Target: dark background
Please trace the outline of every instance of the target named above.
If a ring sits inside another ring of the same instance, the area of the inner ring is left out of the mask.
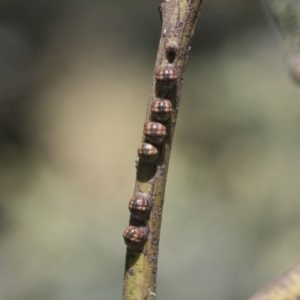
[[[128,203],[134,187],[136,150],[142,138],[142,132],[160,29],[157,1],[3,0],[0,4],[0,300],[72,300],[121,299],[125,254],[122,233],[129,220]],[[300,256],[299,226],[300,126],[300,90],[286,72],[285,51],[281,39],[259,1],[248,0],[210,1],[204,2],[186,71],[184,88],[168,179],[160,248],[158,276],[158,299],[246,299],[266,282],[296,262]]]

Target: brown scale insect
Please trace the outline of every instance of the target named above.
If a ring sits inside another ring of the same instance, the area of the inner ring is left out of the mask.
[[[147,227],[145,226],[137,226],[129,225],[124,231],[123,235],[124,241],[128,248],[135,250],[142,250],[144,245],[147,240],[149,231]]]
[[[156,73],[156,79],[157,81],[161,81],[165,83],[174,83],[174,81],[176,81],[178,76],[176,68],[171,64],[166,64],[168,65],[164,65],[157,68]]]
[[[155,120],[163,122],[167,120],[169,118],[172,111],[172,104],[170,100],[157,98],[152,104],[151,107],[151,111],[152,115]]]
[[[142,143],[138,149],[138,151],[137,152],[140,159],[147,162],[154,162],[157,160],[159,153],[158,149],[153,145],[148,143]]]
[[[138,193],[135,195],[130,199],[129,206],[128,206],[132,217],[137,220],[139,221],[143,221],[149,214],[151,210],[152,206],[152,199],[150,195],[146,193]]]
[[[155,144],[161,144],[163,141],[167,133],[166,127],[162,124],[157,122],[155,122],[150,121],[145,123],[143,132],[147,141],[151,142]]]

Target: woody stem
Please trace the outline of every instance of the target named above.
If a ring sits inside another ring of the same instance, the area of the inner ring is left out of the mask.
[[[152,145],[159,150],[159,156],[156,163],[138,161],[134,194],[148,195],[153,200],[150,213],[145,220],[136,220],[133,214],[131,214],[130,225],[124,232],[124,237],[127,242],[127,248],[123,290],[123,300],[156,300],[156,278],[160,233],[165,190],[170,156],[183,83],[183,76],[190,49],[190,44],[198,17],[202,0],[164,0],[160,7],[162,22],[162,28],[155,65],[155,71],[153,76],[152,87],[146,117],[146,126],[154,135],[160,133],[159,129],[154,130],[153,125],[148,123],[153,121],[153,113],[150,106],[159,98],[167,99],[173,104],[169,119],[161,124],[166,130],[166,135],[162,143]],[[164,69],[158,75],[158,70],[165,66],[170,66],[169,72]],[[140,240],[143,241],[143,235],[147,233],[144,244],[140,245]],[[144,135],[144,141],[148,142],[147,136]],[[175,83],[169,82],[175,79]]]

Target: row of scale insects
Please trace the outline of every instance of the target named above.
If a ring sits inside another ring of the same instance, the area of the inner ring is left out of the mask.
[[[145,123],[143,132],[144,136],[144,140],[137,150],[138,156],[138,161],[154,164],[158,162],[162,146],[168,133],[167,130],[166,123],[169,119],[173,110],[173,106],[171,100],[156,97],[151,106],[151,111],[150,120]],[[146,221],[149,217],[153,204],[154,199],[150,194],[142,192],[136,192],[129,202],[129,208],[131,216],[130,221],[130,225],[124,230],[123,235],[125,243],[129,249],[141,251],[148,237],[149,230],[146,224]],[[177,81],[177,70],[173,63],[177,55],[178,49],[177,43],[173,42],[168,42],[165,48],[165,53],[168,63],[158,67],[155,74],[157,87],[167,90],[174,88]]]

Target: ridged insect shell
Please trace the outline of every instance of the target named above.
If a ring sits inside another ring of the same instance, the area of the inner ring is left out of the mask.
[[[144,126],[144,133],[146,140],[155,144],[161,144],[163,141],[167,133],[166,127],[162,124],[157,122],[148,121],[150,122],[146,122]]]
[[[130,225],[124,230],[123,235],[124,241],[128,248],[135,250],[142,250],[144,245],[147,240],[148,236],[148,228],[145,226],[136,226]]]
[[[170,100],[157,98],[152,104],[151,107],[151,112],[154,119],[160,121],[165,121],[169,118],[172,111],[172,104]]]
[[[135,219],[139,221],[143,221],[146,217],[147,218],[151,210],[152,206],[152,199],[150,195],[146,193],[138,193],[135,195],[130,199],[129,206],[128,206],[131,213],[131,216]]]
[[[141,160],[148,162],[154,162],[157,160],[159,152],[157,148],[153,145],[148,143],[142,143],[139,147],[137,153]]]
[[[168,82],[172,82],[176,80],[178,76],[176,68],[171,64],[166,64],[168,65],[164,65],[157,68],[156,73],[156,80],[158,81],[162,81],[168,83]]]

